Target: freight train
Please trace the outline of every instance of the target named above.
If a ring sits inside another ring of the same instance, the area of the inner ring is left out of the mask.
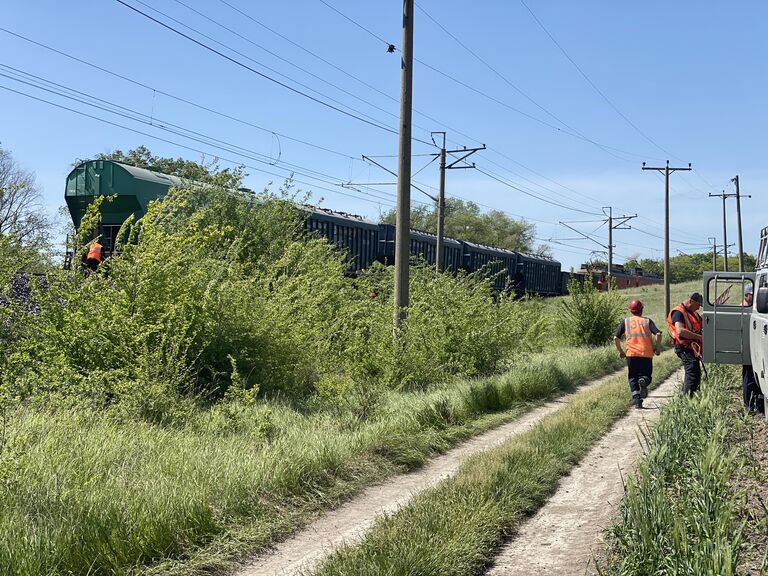
[[[183,184],[180,178],[108,160],[92,160],[78,164],[67,177],[65,199],[74,224],[78,228],[88,205],[96,196],[115,196],[113,201],[101,205],[101,222],[98,231],[107,254],[111,253],[120,227],[129,216],[142,217],[146,212],[149,202],[165,195],[170,187]],[[444,269],[449,272],[465,271],[470,273],[482,270],[488,273],[496,290],[547,296],[564,294],[569,273],[561,271],[561,263],[552,259],[445,237]],[[387,224],[378,224],[360,216],[338,212],[316,207],[305,206],[301,209],[307,214],[303,224],[307,230],[324,238],[349,253],[350,273],[354,274],[376,262],[390,264],[394,262],[395,226]],[[422,258],[427,264],[436,265],[437,236],[413,229],[410,233],[410,254]]]

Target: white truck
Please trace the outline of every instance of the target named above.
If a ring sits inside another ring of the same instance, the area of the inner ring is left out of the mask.
[[[703,291],[703,344],[702,355],[705,363],[717,363],[751,365],[762,391],[768,419],[768,226],[761,231],[760,245],[754,272],[705,272]],[[753,303],[751,307],[743,306],[744,294],[749,286],[753,292]]]

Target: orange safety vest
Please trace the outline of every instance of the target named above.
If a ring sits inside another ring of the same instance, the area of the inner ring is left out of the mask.
[[[683,304],[679,304],[671,310],[667,318],[668,330],[675,344],[684,348],[692,348],[692,345],[698,342],[691,340],[679,338],[673,321],[672,316],[675,311],[681,311],[685,320],[685,328],[693,333],[701,334],[702,326],[702,318],[696,313],[692,313],[687,310]]]
[[[87,254],[86,259],[93,259],[100,263],[102,260],[102,245],[95,241],[90,247]]]
[[[653,358],[654,351],[650,326],[650,319],[640,316],[632,316],[625,319],[626,357],[634,357]]]

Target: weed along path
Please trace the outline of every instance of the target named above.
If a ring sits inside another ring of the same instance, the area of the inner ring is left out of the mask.
[[[642,455],[641,431],[644,426],[652,425],[659,417],[659,407],[676,394],[679,389],[682,371],[677,371],[649,394],[643,410],[632,410],[613,427],[590,451],[566,478],[562,479],[556,491],[533,517],[522,524],[512,540],[507,543],[495,558],[492,568],[487,572],[487,576],[528,576],[532,574],[544,576],[580,576],[598,574],[591,559],[603,548],[603,532],[611,523],[624,495],[623,479],[632,472],[635,463]]]
[[[464,461],[471,456],[500,446],[510,438],[528,431],[546,416],[559,410],[574,398],[605,383],[624,371],[618,371],[583,385],[576,391],[562,396],[530,411],[515,420],[477,436],[429,462],[422,469],[395,477],[385,483],[369,488],[360,495],[337,509],[322,516],[302,529],[289,539],[279,544],[271,551],[257,558],[237,572],[236,576],[298,575],[308,573],[342,545],[349,545],[361,541],[377,518],[393,514],[406,505],[414,496],[454,475]]]

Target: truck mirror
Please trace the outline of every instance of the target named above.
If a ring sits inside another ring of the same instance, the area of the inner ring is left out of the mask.
[[[768,312],[768,287],[760,287],[757,292],[756,301],[756,311],[763,314]]]

